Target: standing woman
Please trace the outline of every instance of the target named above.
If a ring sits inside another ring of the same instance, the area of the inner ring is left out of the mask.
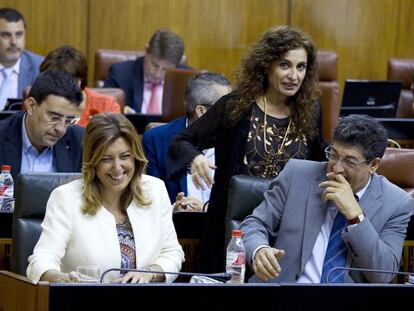
[[[169,198],[163,181],[144,174],[147,162],[144,156],[138,136],[133,125],[123,115],[115,113],[101,113],[93,116],[88,125],[84,137],[82,178],[56,188],[51,194],[47,204],[46,213],[42,226],[42,233],[33,253],[29,258],[29,265],[27,269],[27,277],[35,281],[42,280],[52,282],[78,282],[81,276],[76,271],[77,266],[90,265],[99,267],[102,272],[110,268],[133,269],[141,269],[178,272],[184,259],[182,248],[178,242],[172,219],[172,210]],[[174,280],[175,276],[160,274],[129,272],[125,274],[109,273],[105,280],[136,283],[165,281],[170,282]]]
[[[321,131],[321,117],[319,105],[317,101],[319,95],[316,56],[317,52],[314,43],[308,35],[297,29],[286,26],[270,28],[258,42],[254,44],[242,60],[237,76],[235,92],[223,97],[202,117],[177,136],[170,146],[170,176],[184,169],[191,163],[191,172],[195,184],[202,188],[206,186],[213,186],[209,205],[205,236],[202,246],[201,269],[207,272],[223,271],[224,267],[224,221],[227,207],[229,179],[234,175],[241,174],[266,177],[276,177],[290,158],[324,160],[323,152],[324,144]],[[215,147],[216,167],[202,154],[202,150]],[[215,167],[214,183],[211,176]]]

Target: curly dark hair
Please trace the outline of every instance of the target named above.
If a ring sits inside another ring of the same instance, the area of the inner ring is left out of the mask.
[[[384,126],[372,117],[365,115],[359,115],[353,114],[340,118],[338,125],[334,130],[333,135],[333,141],[348,146],[360,148],[364,156],[367,160],[371,160],[375,158],[382,158],[386,149],[388,141],[388,134]]]
[[[289,26],[276,26],[266,31],[262,37],[253,45],[242,59],[239,69],[236,72],[236,89],[239,95],[235,101],[237,101],[236,107],[230,114],[230,121],[233,124],[239,120],[246,110],[248,110],[257,97],[264,95],[269,86],[268,79],[268,73],[271,66],[275,61],[281,60],[286,53],[291,50],[300,48],[304,48],[307,54],[307,66],[305,78],[298,92],[287,100],[292,110],[292,119],[295,124],[296,131],[300,132],[310,138],[317,134],[317,115],[318,111],[317,100],[320,94],[318,85],[317,64],[316,58],[317,52],[316,46],[310,37],[302,31]]]

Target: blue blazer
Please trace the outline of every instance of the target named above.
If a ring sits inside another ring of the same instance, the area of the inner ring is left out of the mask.
[[[0,122],[0,165],[4,164],[11,165],[12,167],[11,173],[15,181],[21,169],[22,147],[22,125],[24,112],[18,112]],[[75,125],[69,127],[65,135],[54,145],[53,149],[54,157],[56,161],[57,168],[57,172],[81,172],[82,154],[82,141],[84,129],[81,127]]]
[[[176,197],[179,192],[184,192],[187,196],[187,182],[186,180],[187,176],[185,172],[178,176],[167,178],[166,166],[167,156],[169,145],[173,137],[185,129],[186,123],[186,117],[181,117],[161,126],[156,127],[147,132],[143,135],[142,144],[148,161],[147,174],[153,176],[157,177],[163,180],[166,186],[171,202],[172,203],[176,202]]]
[[[137,112],[140,112],[143,99],[144,85],[144,57],[140,57],[133,61],[126,61],[114,64],[110,66],[107,80],[104,83],[104,87],[113,88],[121,88],[125,92],[125,103]],[[178,64],[176,68],[185,69],[190,69],[190,67]]]
[[[20,71],[18,81],[18,98],[23,98],[23,91],[26,86],[32,86],[33,82],[39,73],[39,68],[44,58],[41,56],[31,52],[24,50],[21,56]]]

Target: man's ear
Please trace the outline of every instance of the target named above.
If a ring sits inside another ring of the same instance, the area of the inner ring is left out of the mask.
[[[146,43],[144,48],[145,54],[149,54],[149,45],[147,44]]]
[[[375,173],[378,168],[380,164],[381,160],[380,158],[375,158],[371,161],[370,166],[370,172],[371,174]]]
[[[36,100],[32,97],[30,97],[25,100],[24,105],[28,114],[31,115],[33,114],[33,109],[36,105]]]
[[[195,108],[195,112],[197,116],[197,118],[199,118],[204,114],[206,113],[207,109],[205,106],[201,105],[197,105]]]

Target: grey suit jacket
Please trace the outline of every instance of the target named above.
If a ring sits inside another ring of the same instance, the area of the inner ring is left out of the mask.
[[[24,50],[21,56],[20,70],[18,82],[18,93],[17,97],[22,99],[23,95],[23,91],[26,86],[30,86],[33,82],[39,73],[39,68],[44,58],[41,56],[31,52]]]
[[[279,277],[270,282],[295,282],[301,275],[310,256],[328,208],[321,200],[322,189],[317,185],[326,179],[327,163],[291,159],[279,176],[272,183],[269,189],[264,195],[265,199],[241,225],[244,235],[243,239],[246,247],[248,262],[251,263],[253,251],[260,245],[270,245],[276,248],[285,250],[285,256],[279,260],[282,270]],[[348,250],[347,262],[349,266],[359,268],[366,268],[398,271],[401,254],[406,231],[411,214],[414,208],[414,200],[404,191],[390,182],[385,177],[374,174],[370,184],[359,203],[364,211],[365,219],[351,230],[344,232],[342,237]],[[374,282],[383,283],[391,281],[392,276],[385,274],[375,274],[352,272],[346,277],[346,282]],[[262,282],[254,275],[249,282]]]

